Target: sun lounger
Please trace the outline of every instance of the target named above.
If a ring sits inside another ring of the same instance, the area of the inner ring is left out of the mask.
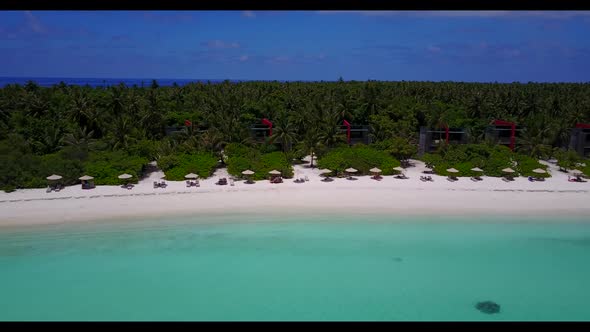
[[[309,181],[309,180],[308,176],[305,176],[305,181]]]
[[[160,185],[158,182],[154,181],[153,184],[153,188],[158,188]]]
[[[53,189],[53,188],[49,186],[46,191],[48,193],[52,191]]]
[[[231,177],[229,180],[230,186],[234,186],[234,181]]]

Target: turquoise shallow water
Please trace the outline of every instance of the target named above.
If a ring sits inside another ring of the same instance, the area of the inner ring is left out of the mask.
[[[208,218],[209,223],[196,223],[188,218],[165,220],[111,222],[0,230],[0,320],[421,320],[590,320],[587,302],[590,297],[590,223],[575,220],[534,222],[516,219],[474,221],[464,218],[430,218],[346,217],[291,218],[279,221],[254,216],[242,217],[240,223],[235,222],[236,217]],[[502,306],[499,314],[484,314],[474,308],[476,301],[493,300]]]

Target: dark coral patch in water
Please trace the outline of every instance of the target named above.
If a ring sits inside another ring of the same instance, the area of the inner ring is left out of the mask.
[[[475,307],[480,311],[484,313],[489,314],[499,313],[500,311],[500,305],[492,301],[486,301],[482,302],[478,302]]]

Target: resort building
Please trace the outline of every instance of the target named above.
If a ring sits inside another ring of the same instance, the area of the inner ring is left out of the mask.
[[[352,145],[360,143],[368,145],[372,142],[370,135],[370,126],[366,125],[352,125],[345,121],[345,124],[341,126],[341,132],[347,135],[347,141],[349,145]]]
[[[267,119],[261,119],[261,121],[257,123],[251,125],[249,129],[252,137],[255,141],[259,142],[263,142],[272,135],[272,122]]]
[[[575,150],[580,156],[585,157],[590,157],[590,124],[586,124],[578,123],[576,127],[571,130],[571,134],[569,148]]]
[[[165,129],[165,135],[167,136],[171,136],[183,133],[186,133],[189,127],[185,125],[183,126],[166,126]],[[197,128],[193,128],[198,132],[201,133],[206,131],[208,127],[204,126],[194,126]]]
[[[468,144],[468,135],[465,129],[461,128],[445,128],[433,129],[426,127],[421,127],[420,129],[418,154],[421,156],[422,154],[434,152],[442,143],[453,144]]]
[[[507,146],[513,151],[518,144],[516,140],[522,130],[522,128],[516,125],[516,123],[500,120],[494,120],[490,126],[486,129],[485,136],[487,140],[492,140],[498,144]]]

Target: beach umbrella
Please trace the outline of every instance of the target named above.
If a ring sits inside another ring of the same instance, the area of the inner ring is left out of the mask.
[[[450,168],[450,169],[445,170],[450,173],[458,173],[459,171],[454,168]]]
[[[193,173],[190,173],[184,176],[186,177],[184,178],[189,179],[194,179],[198,178],[198,175]]]
[[[570,171],[572,172],[570,173],[573,173],[575,175],[582,175],[583,173],[582,171],[575,169]]]
[[[86,181],[94,179],[92,176],[85,175],[81,177],[78,179],[80,180]]]
[[[483,170],[479,168],[475,167],[477,168],[472,168],[471,171],[478,172],[483,172]]]
[[[539,174],[543,174],[547,172],[543,169],[537,168],[538,169],[534,169],[533,172]]]
[[[331,173],[332,171],[328,169],[323,169],[319,171],[320,174],[324,174]]]
[[[49,180],[58,180],[62,179],[62,176],[54,174],[52,175],[47,177],[46,179]]]
[[[374,168],[370,169],[370,172],[375,173],[381,173],[382,171],[381,169],[377,168]]]
[[[246,170],[241,173],[244,175],[252,175],[256,172],[254,172],[250,170]]]
[[[357,171],[357,170],[353,168],[349,168],[345,170],[346,172],[351,173],[356,173]]]
[[[280,175],[281,173],[282,172],[275,170],[271,170],[273,171],[269,171],[269,174],[276,175]]]
[[[503,172],[508,173],[512,173],[516,172],[512,169],[510,168],[506,168],[501,171]]]
[[[399,167],[394,167],[393,170],[400,172],[404,172],[405,170],[404,168],[397,166]]]
[[[132,178],[132,175],[125,173],[126,174],[119,175],[118,178],[121,179],[128,179]]]

